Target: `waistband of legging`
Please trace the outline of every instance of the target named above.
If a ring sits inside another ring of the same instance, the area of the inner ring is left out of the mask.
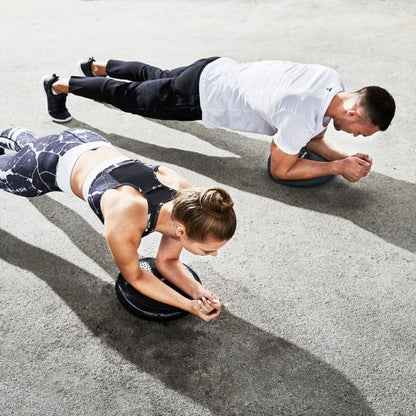
[[[83,153],[90,150],[96,149],[100,147],[109,147],[113,145],[109,142],[101,141],[95,141],[91,142],[83,143],[74,147],[69,150],[62,156],[60,158],[57,165],[56,174],[56,181],[59,188],[64,192],[70,194],[75,195],[71,189],[70,182],[72,171],[76,162]]]

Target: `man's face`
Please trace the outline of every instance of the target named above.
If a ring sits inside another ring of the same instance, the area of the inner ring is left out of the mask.
[[[334,129],[344,131],[351,134],[355,137],[361,135],[365,137],[370,136],[380,130],[379,128],[371,123],[367,117],[358,110],[353,112],[351,110],[342,116],[333,118]]]

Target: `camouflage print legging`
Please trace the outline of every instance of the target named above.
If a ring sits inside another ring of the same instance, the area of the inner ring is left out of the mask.
[[[0,189],[18,195],[28,197],[38,196],[53,191],[61,191],[56,182],[56,170],[59,159],[69,150],[84,143],[100,141],[108,142],[105,138],[89,130],[73,128],[60,133],[38,138],[29,130],[22,128],[11,128],[0,131],[0,148],[12,149],[13,153],[0,154]]]

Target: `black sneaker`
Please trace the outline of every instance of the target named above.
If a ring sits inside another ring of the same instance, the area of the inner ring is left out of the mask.
[[[73,118],[66,108],[66,100],[67,94],[61,94],[55,95],[52,91],[52,85],[59,77],[54,74],[51,76],[44,76],[42,80],[43,86],[47,101],[47,110],[49,115],[53,121],[61,123],[68,122]]]
[[[92,62],[93,62],[96,60],[92,57],[91,57],[87,59],[82,59],[78,62],[78,66],[80,74],[85,77],[93,77],[97,75],[93,74],[91,67]]]

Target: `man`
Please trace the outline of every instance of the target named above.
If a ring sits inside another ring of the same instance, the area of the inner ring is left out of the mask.
[[[312,186],[324,183],[339,173],[352,183],[367,175],[371,168],[372,160],[370,156],[360,153],[350,156],[331,147],[324,138],[327,127],[332,118],[335,128],[357,136],[361,135],[365,137],[387,129],[395,113],[395,101],[384,88],[369,86],[354,92],[346,92],[339,74],[331,68],[312,64],[303,64],[281,61],[264,61],[249,63],[237,63],[231,59],[214,57],[200,60],[188,66],[165,71],[140,62],[127,62],[115,60],[99,63],[92,58],[80,61],[79,68],[83,77],[60,78],[55,75],[42,79],[47,98],[49,114],[55,122],[65,122],[72,119],[66,107],[66,95],[70,93],[110,104],[124,111],[152,118],[176,120],[201,120],[207,128],[228,128],[234,130],[259,133],[273,136],[269,161],[269,174],[276,182],[296,186]]]

